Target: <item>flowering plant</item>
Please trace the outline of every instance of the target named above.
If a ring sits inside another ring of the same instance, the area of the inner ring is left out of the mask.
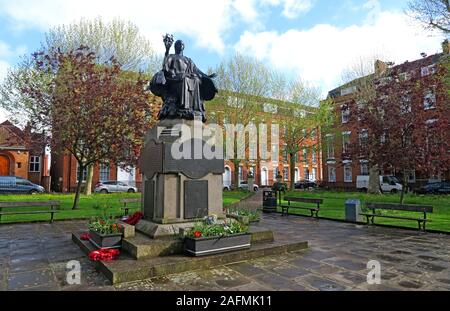
[[[232,215],[241,216],[246,216],[248,217],[250,222],[259,221],[261,217],[261,215],[259,211],[252,211],[245,209],[233,209],[235,210],[231,210],[227,211]]]
[[[232,220],[224,223],[214,223],[208,222],[208,218],[202,222],[196,223],[192,229],[187,232],[187,236],[192,238],[211,237],[218,237],[242,233],[248,233],[248,227],[238,222]]]
[[[113,234],[117,234],[122,233],[123,230],[122,225],[116,223],[114,219],[109,218],[105,217],[98,217],[90,220],[88,227],[91,230],[104,235]]]

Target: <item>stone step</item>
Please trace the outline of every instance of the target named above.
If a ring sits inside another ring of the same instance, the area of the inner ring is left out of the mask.
[[[128,253],[132,258],[137,259],[150,258],[155,257],[168,256],[176,254],[181,254],[183,251],[183,245],[182,240],[173,238],[155,239],[150,238],[140,233],[136,233],[135,238],[123,239],[122,244],[122,250]]]
[[[104,274],[113,284],[135,281],[193,270],[202,270],[211,268],[217,266],[227,264],[278,254],[306,249],[308,246],[308,242],[262,242],[253,244],[250,249],[237,251],[202,257],[193,257],[182,255],[175,255],[137,260],[126,254],[121,254],[117,260],[113,261],[99,261],[93,262],[98,270]],[[95,249],[88,241],[82,241],[78,235],[73,234],[72,239],[86,254]]]
[[[152,239],[141,233],[136,233],[135,237],[123,239],[122,244],[122,249],[129,254],[132,258],[137,259],[153,258],[155,257],[168,256],[183,253],[183,243],[179,238],[167,237],[169,238]],[[252,235],[252,243],[271,242],[274,240],[273,232],[264,228],[250,227],[250,232]]]

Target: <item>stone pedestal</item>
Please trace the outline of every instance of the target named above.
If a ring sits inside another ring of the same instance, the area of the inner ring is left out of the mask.
[[[216,215],[220,218],[224,218],[222,203],[222,178],[224,170],[223,150],[221,142],[215,143],[211,131],[205,131],[206,126],[199,119],[190,121],[186,120],[163,120],[146,135],[145,143],[141,153],[141,168],[143,175],[143,202],[144,218],[135,228],[153,237],[178,234],[179,228],[185,228],[190,225],[208,215]]]

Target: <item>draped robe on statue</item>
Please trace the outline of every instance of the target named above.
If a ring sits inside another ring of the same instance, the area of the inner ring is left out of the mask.
[[[186,119],[192,119],[196,116],[200,116],[203,122],[206,121],[204,101],[213,99],[217,90],[212,79],[198,69],[191,59],[180,54],[171,54],[164,60],[163,70],[156,74],[151,83],[151,90],[154,94],[163,98],[164,102],[163,106],[158,116],[158,119],[173,119],[177,118]]]

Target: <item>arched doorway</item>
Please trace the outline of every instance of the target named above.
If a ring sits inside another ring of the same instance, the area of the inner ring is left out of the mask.
[[[269,181],[267,180],[269,180],[268,171],[266,167],[263,167],[261,170],[261,186],[268,186]]]
[[[297,182],[301,179],[300,178],[299,169],[297,168],[295,168],[295,177],[294,181]]]
[[[229,166],[225,166],[225,169],[223,175],[223,184],[224,188],[226,185],[227,187],[231,186],[232,182],[231,170]]]
[[[10,160],[8,156],[0,154],[0,176],[9,176],[10,174]]]

